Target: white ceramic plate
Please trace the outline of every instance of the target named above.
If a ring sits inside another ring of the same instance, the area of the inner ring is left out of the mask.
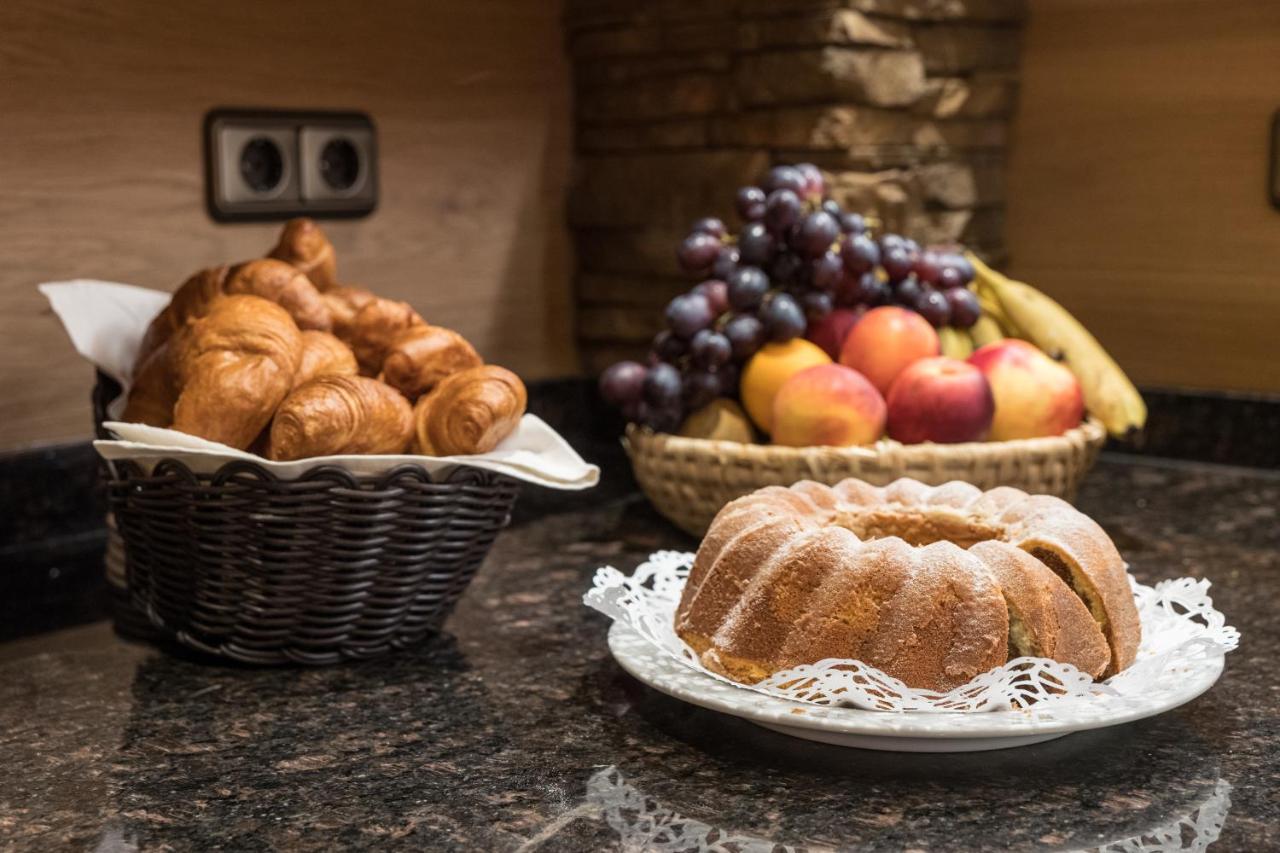
[[[739,717],[766,728],[800,738],[849,747],[901,752],[959,752],[1001,749],[1038,743],[1075,732],[1123,724],[1171,710],[1199,696],[1215,683],[1224,669],[1221,655],[1194,661],[1161,677],[1159,687],[1140,697],[1108,698],[1068,703],[1051,710],[972,713],[898,713],[813,705],[775,697],[726,683],[675,661],[621,623],[614,622],[608,636],[609,649],[622,668],[643,683],[659,691],[695,705]]]

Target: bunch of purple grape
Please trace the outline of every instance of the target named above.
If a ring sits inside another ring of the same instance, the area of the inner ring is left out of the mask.
[[[934,326],[970,327],[981,314],[977,299],[967,288],[975,273],[969,261],[956,249],[922,248],[914,241],[889,232],[874,238],[863,215],[845,211],[825,194],[825,179],[817,167],[808,163],[772,168],[760,186],[742,187],[734,201],[743,225],[735,236],[716,217],[698,220],[676,251],[679,268],[701,282],[690,291],[675,297],[665,309],[666,328],[655,336],[647,364],[627,360],[613,365],[602,374],[599,387],[604,398],[621,409],[627,420],[666,432],[676,431],[684,416],[720,396],[736,397],[739,368],[767,342],[785,342],[805,334],[807,328],[825,319],[835,309],[897,304],[918,312]]]

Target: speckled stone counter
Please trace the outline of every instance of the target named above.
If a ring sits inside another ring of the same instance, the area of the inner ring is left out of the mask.
[[[1105,459],[1088,481],[1079,505],[1105,524],[1144,582],[1175,575],[1210,576],[1218,604],[1243,633],[1242,648],[1228,657],[1225,678],[1204,697],[1159,718],[1009,751],[963,755],[903,755],[819,747],[679,703],[641,686],[620,672],[605,648],[606,620],[580,606],[593,568],[607,562],[628,569],[654,549],[693,545],[634,497],[547,516],[506,531],[451,622],[447,635],[385,660],[318,670],[258,670],[203,664],[121,641],[103,624],[0,646],[0,849],[199,850],[203,849],[653,850],[923,849],[1139,849],[1137,841],[1187,844],[1220,835],[1212,850],[1280,849],[1280,616],[1280,478],[1229,469],[1147,464]]]

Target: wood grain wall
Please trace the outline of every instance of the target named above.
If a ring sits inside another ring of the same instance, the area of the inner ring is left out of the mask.
[[[569,90],[557,2],[474,0],[464,3],[387,0],[369,4],[322,0],[261,3],[250,0],[3,0],[0,11],[0,449],[89,437],[91,371],[73,351],[34,285],[42,281],[85,276],[171,289],[196,267],[260,255],[274,241],[275,224],[217,225],[203,212],[200,126],[204,112],[216,105],[367,109],[379,127],[382,205],[369,219],[328,225],[344,278],[414,303],[431,322],[454,327],[473,340],[482,354],[531,378],[572,372],[569,263],[562,203],[569,172]]]
[[[1266,200],[1269,121],[1280,103],[1280,4],[1269,0],[1035,0],[1025,38],[1021,90],[1008,183],[1008,237],[1013,273],[1045,289],[1079,315],[1140,384],[1280,392],[1280,214]]]

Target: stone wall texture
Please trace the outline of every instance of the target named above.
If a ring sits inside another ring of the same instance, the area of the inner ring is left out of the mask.
[[[568,210],[576,247],[576,330],[586,369],[594,374],[615,360],[642,354],[661,322],[661,306],[691,284],[675,267],[674,250],[695,218],[718,215],[737,230],[731,202],[737,187],[753,183],[771,164],[810,161],[825,170],[833,198],[923,242],[962,242],[997,261],[1003,256],[1004,164],[1010,117],[1016,100],[1020,34],[1027,9],[1021,0],[568,0],[566,27],[575,87],[576,173]]]

